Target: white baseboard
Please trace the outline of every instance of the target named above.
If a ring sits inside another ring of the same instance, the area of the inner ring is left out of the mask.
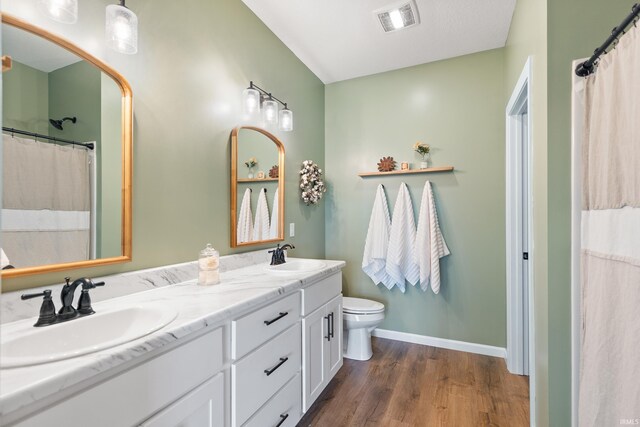
[[[472,353],[495,357],[506,358],[506,349],[499,347],[440,338],[415,334],[381,329],[375,329],[372,334],[376,337],[418,344],[447,349]]]

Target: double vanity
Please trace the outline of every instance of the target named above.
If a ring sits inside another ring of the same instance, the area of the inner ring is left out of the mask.
[[[342,365],[342,261],[291,259],[285,264],[273,267],[255,257],[249,266],[246,261],[221,273],[221,284],[214,286],[197,286],[195,279],[104,300],[94,304],[95,314],[59,324],[35,328],[35,317],[4,324],[2,330],[0,424],[10,426],[198,426],[295,426]],[[94,299],[111,284],[107,276],[106,286],[92,291]],[[120,287],[126,283],[126,277],[113,277]],[[172,277],[170,273],[163,272],[162,277]],[[185,267],[195,269],[195,262]]]

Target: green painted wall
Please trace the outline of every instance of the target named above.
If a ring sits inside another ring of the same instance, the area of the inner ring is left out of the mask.
[[[49,117],[55,119],[61,119],[65,117],[77,117],[77,122],[74,124],[68,121],[63,124],[63,131],[59,130],[50,125],[48,134],[52,136],[79,141],[97,141],[99,146],[100,132],[100,115],[101,107],[100,96],[101,74],[99,70],[86,62],[82,61],[60,68],[49,73]]]
[[[616,1],[588,0],[565,0],[561,2],[548,1],[548,46],[549,86],[548,136],[549,206],[548,216],[549,232],[549,394],[550,425],[555,426],[569,425],[570,415],[571,324],[570,319],[570,209],[571,97],[571,64],[573,60],[589,56],[609,35],[613,27],[617,25],[628,15],[635,1],[627,0]]]
[[[307,207],[299,202],[298,171],[304,158],[320,161],[324,158],[324,85],[242,2],[234,0],[204,1],[137,0],[126,4],[137,12],[139,20],[139,53],[131,56],[103,50],[104,9],[110,1],[83,2],[79,22],[73,26],[64,26],[47,19],[38,12],[35,0],[4,0],[1,10],[17,15],[77,42],[109,63],[126,77],[132,86],[134,97],[133,262],[124,264],[2,281],[4,289],[59,283],[66,274],[75,277],[82,275],[96,276],[197,259],[198,252],[210,241],[223,254],[230,254],[229,210],[229,138],[232,128],[239,125],[241,92],[252,80],[288,102],[295,115],[295,131],[288,133],[275,132],[285,143],[286,171],[285,222],[296,222],[296,237],[289,239],[297,248],[291,255],[316,258],[324,256],[324,207]]]
[[[100,204],[98,230],[100,234],[98,240],[97,257],[113,257],[121,254],[122,219],[121,213],[122,205],[122,177],[121,168],[117,166],[122,164],[121,122],[122,118],[120,89],[110,77],[101,72],[101,92],[100,96],[101,108],[101,119],[100,154],[99,163],[100,167],[99,180],[99,187],[100,191],[98,204]]]
[[[347,260],[344,272],[344,291],[347,295],[364,297],[383,302],[387,306],[386,319],[380,328],[503,347],[506,343],[504,193],[504,57],[502,49],[481,53],[332,84],[326,87],[326,173],[329,183],[326,204],[326,253],[329,258]],[[377,185],[384,184],[392,211],[400,182],[405,181],[409,187],[415,209],[418,210],[425,180],[432,180],[437,201],[441,227],[452,254],[441,261],[442,287],[439,296],[408,286],[406,294],[377,287],[361,270],[362,255],[371,210]],[[399,161],[411,161],[414,165],[420,160],[411,150],[417,140],[434,146],[432,165],[454,165],[457,171],[451,173],[363,179],[357,176],[358,171],[372,171],[381,157],[390,155]]]
[[[536,0],[518,0],[505,49],[505,108],[528,58],[531,57],[531,91],[532,149],[533,225],[534,229],[532,259],[534,271],[534,312],[536,357],[534,362],[536,374],[536,387],[535,418],[538,426],[549,426],[548,311],[548,266],[547,178],[547,8],[546,1]],[[553,424],[561,427],[566,424]]]
[[[3,106],[3,126],[34,132],[48,134],[48,74],[13,60],[13,69],[2,74],[3,84],[2,100]]]

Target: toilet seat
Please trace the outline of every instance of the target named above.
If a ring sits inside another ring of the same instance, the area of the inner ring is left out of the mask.
[[[383,313],[384,311],[384,305],[378,302],[370,300],[358,298],[347,297],[343,297],[343,313],[348,314],[352,314],[363,315]]]

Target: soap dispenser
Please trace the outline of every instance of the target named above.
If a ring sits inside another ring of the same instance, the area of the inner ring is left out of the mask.
[[[214,249],[211,244],[207,244],[206,248],[201,251],[199,255],[199,260],[198,264],[199,266],[198,285],[215,285],[220,282],[219,275],[219,252]]]

